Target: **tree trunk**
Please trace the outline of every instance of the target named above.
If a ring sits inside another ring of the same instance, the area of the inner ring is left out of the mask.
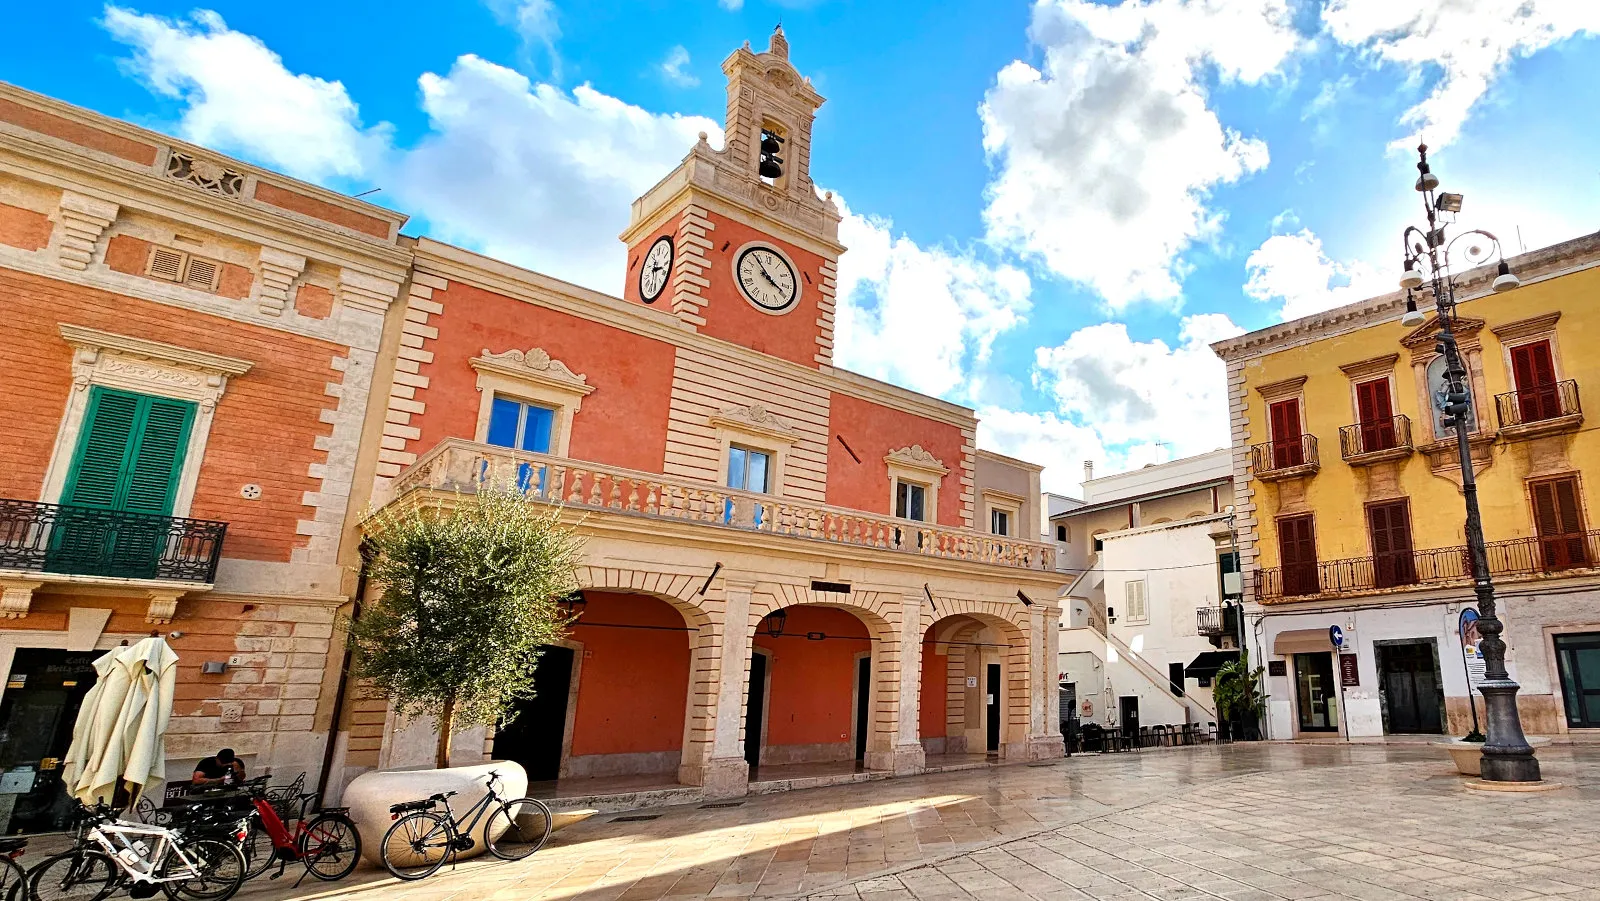
[[[439,769],[449,768],[452,748],[453,722],[455,700],[454,695],[446,696],[440,715],[438,719],[438,736],[435,765]]]

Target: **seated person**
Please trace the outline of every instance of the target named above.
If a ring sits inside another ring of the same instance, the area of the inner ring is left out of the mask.
[[[192,776],[192,787],[216,787],[241,784],[245,778],[245,768],[232,749],[224,748],[212,757],[203,759],[197,764]]]

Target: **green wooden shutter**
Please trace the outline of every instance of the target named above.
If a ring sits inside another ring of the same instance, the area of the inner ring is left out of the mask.
[[[69,505],[170,516],[196,407],[192,403],[152,397],[96,386],[91,391],[78,446],[62,495],[62,502]]]

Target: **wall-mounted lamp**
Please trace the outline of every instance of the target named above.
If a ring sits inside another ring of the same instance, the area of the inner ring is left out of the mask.
[[[225,672],[227,668],[227,661],[205,661],[202,665],[202,674],[221,674]]]
[[[776,638],[783,634],[787,619],[785,610],[779,609],[768,614],[762,621],[762,630],[770,637]]]
[[[581,591],[568,594],[557,602],[559,608],[571,618],[576,619],[586,610],[587,602]]]

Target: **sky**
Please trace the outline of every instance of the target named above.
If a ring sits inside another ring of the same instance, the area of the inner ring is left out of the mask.
[[[621,293],[628,204],[680,161],[703,130],[719,147],[726,94],[720,61],[746,40],[759,50],[781,20],[794,63],[826,99],[815,126],[811,176],[844,210],[836,359],[840,366],[977,409],[981,446],[1046,464],[1044,488],[1076,496],[1086,459],[1103,475],[1228,444],[1223,370],[1209,343],[1389,291],[1398,275],[1397,236],[1420,217],[1414,147],[1423,139],[1445,188],[1467,195],[1461,223],[1494,231],[1511,254],[1595,231],[1600,188],[1600,0],[967,0],[652,0],[337,0],[254,2],[135,0],[109,5],[68,1],[9,10],[11,33],[29,35],[0,55],[0,79],[169,134],[411,214],[407,228],[612,294]]]

